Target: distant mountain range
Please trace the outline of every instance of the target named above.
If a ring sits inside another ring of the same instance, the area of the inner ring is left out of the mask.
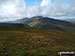
[[[75,19],[66,19],[64,20],[70,22],[75,23]]]
[[[14,21],[11,22],[11,24],[22,24],[22,25],[31,27],[35,28],[48,29],[61,31],[68,32],[75,32],[75,24],[73,23],[61,20],[58,20],[51,18],[39,16],[34,16],[36,17],[29,18],[25,18]],[[10,22],[9,21],[9,23],[10,23]]]
[[[24,24],[16,23],[0,23],[0,26],[11,26],[20,27],[24,27]]]

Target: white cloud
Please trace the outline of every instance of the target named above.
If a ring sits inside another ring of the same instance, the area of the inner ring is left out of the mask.
[[[49,4],[50,6],[50,0],[42,0],[41,5],[42,6],[47,6],[47,8]]]
[[[72,1],[68,0],[70,1],[66,0],[62,1],[64,0],[54,0],[53,4],[51,1],[52,0],[42,0],[42,2],[40,4],[39,9],[36,5],[33,7],[29,7],[28,10],[28,14],[26,15],[31,16],[37,16],[38,15],[52,17],[61,17],[59,18],[64,17],[62,18],[66,17],[65,18],[71,17],[69,18],[74,17],[75,13],[74,10],[75,12],[75,7],[74,2],[75,0],[70,0]],[[70,3],[70,5],[66,4],[69,3]],[[65,2],[64,3],[64,1],[65,1]]]
[[[41,9],[39,5],[31,7],[29,7],[27,9],[27,17],[31,17],[41,15]]]
[[[1,20],[5,20],[4,19],[6,20],[7,18],[7,21],[12,19],[13,20],[17,19],[18,18],[22,18],[26,16],[26,6],[24,0],[5,0],[7,1],[3,0],[0,0],[0,4],[1,2],[0,7],[1,5],[0,10],[0,16]]]
[[[75,0],[54,0],[53,4],[51,1],[52,0],[42,0],[42,1],[39,5],[39,3],[36,5],[30,7],[26,7],[26,5],[24,1],[25,0],[0,0],[0,16],[1,20],[4,19],[6,20],[7,19],[13,20],[12,19],[14,20],[18,18],[28,17],[39,16],[43,16],[54,17],[65,18],[69,18],[67,17],[71,18],[75,17]],[[67,4],[68,2],[69,4],[70,5]]]

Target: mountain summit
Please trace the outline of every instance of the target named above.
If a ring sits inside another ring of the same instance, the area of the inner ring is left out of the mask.
[[[26,24],[31,27],[45,29],[49,29],[53,30],[66,31],[74,32],[75,30],[75,24],[73,23],[61,20],[59,20],[51,18],[39,16],[34,16],[36,17],[29,18],[25,18],[18,20],[15,21],[15,23],[19,23]]]

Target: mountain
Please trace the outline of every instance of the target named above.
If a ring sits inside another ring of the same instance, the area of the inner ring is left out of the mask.
[[[11,21],[11,22],[9,20],[9,23],[13,23],[25,24],[25,23],[28,18],[22,18],[24,19],[19,19],[15,21]]]
[[[29,18],[25,18],[18,20],[15,21],[15,23],[20,23],[29,25],[31,27],[44,29],[48,29],[61,31],[68,32],[66,31],[73,32],[75,31],[75,24],[73,23],[61,20],[59,20],[51,18],[39,16],[34,16],[36,17]]]
[[[24,27],[24,24],[16,23],[0,23],[0,26],[13,26],[20,27]]]
[[[70,22],[75,23],[75,19],[66,19],[64,20]]]
[[[75,24],[70,22],[59,20],[58,20],[51,18],[39,16],[35,16],[37,17],[27,18],[28,19],[25,18],[11,22],[5,23],[0,23],[0,56],[59,56],[58,52],[61,51],[66,51],[64,52],[71,51],[71,52],[75,51]],[[29,26],[31,27],[25,27],[26,25]],[[18,27],[13,27],[16,26]]]
[[[26,18],[25,18],[14,21],[6,23],[0,23],[0,25],[10,26],[14,26],[25,27],[23,26],[36,28],[45,29],[53,30],[66,32],[72,33],[75,33],[75,23],[70,22],[61,20],[59,20],[52,18],[45,17],[39,16],[34,16],[36,17]]]

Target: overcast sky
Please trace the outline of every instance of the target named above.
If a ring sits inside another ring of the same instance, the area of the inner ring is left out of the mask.
[[[52,17],[62,19],[69,19],[70,18],[75,19],[75,0],[0,0],[0,21],[7,21],[14,20],[26,17],[41,16]]]

